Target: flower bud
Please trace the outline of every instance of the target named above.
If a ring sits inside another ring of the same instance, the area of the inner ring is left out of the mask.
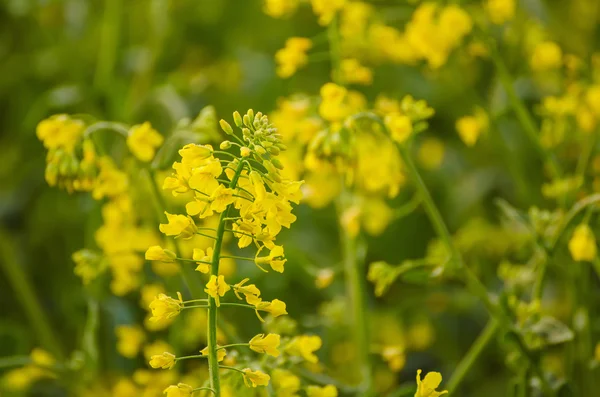
[[[223,150],[229,149],[232,145],[230,141],[223,141],[220,145],[220,149]]]
[[[259,145],[255,145],[254,149],[259,155],[263,155],[266,154],[266,149],[265,151],[264,147],[263,147]]]
[[[273,158],[272,157],[271,162],[277,169],[282,170],[284,168],[281,162],[277,158]]]
[[[246,148],[245,146],[240,148],[240,153],[242,157],[249,157],[251,153],[251,151],[247,146]]]
[[[226,121],[222,119],[221,119],[219,123],[224,132],[229,135],[233,135],[233,130],[230,124]]]
[[[235,111],[233,114],[234,121],[237,127],[242,127],[242,118],[238,111]]]

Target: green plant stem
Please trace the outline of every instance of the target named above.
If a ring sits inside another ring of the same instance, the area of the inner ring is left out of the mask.
[[[98,59],[94,79],[94,85],[98,88],[108,87],[112,76],[116,61],[116,52],[118,49],[118,41],[120,29],[122,13],[122,6],[123,2],[120,0],[106,0],[104,6],[104,13],[101,28],[101,36],[98,54]]]
[[[329,46],[329,51],[331,63],[332,77],[333,82],[337,84],[341,84],[340,68],[341,60],[341,51],[339,38],[338,23],[338,18],[336,14],[329,25],[327,31]]]
[[[560,178],[562,173],[559,165],[554,155],[541,144],[539,132],[533,117],[522,100],[517,94],[513,85],[514,80],[511,75],[500,54],[497,49],[495,44],[488,39],[488,46],[490,53],[498,74],[498,77],[507,94],[508,98],[518,120],[526,134],[542,157],[548,164],[553,178]]]
[[[230,344],[218,347],[217,351],[218,350],[234,347],[248,347],[249,345],[249,343],[237,343],[235,344]]]
[[[461,360],[451,377],[446,387],[450,395],[454,394],[475,364],[477,360],[487,346],[496,334],[499,328],[499,324],[498,321],[492,318],[478,337],[464,357]]]
[[[192,359],[201,358],[206,359],[204,358],[208,358],[208,356],[204,355],[189,355],[191,356],[186,356],[178,357],[177,356],[176,361]]]
[[[410,177],[422,196],[426,212],[436,231],[444,243],[452,258],[450,263],[454,262],[460,271],[461,270],[468,290],[474,295],[479,298],[486,307],[492,317],[496,319],[501,327],[505,330],[512,330],[512,323],[510,319],[490,298],[486,288],[472,271],[465,264],[460,253],[456,247],[440,213],[435,204],[410,155],[409,150],[403,143],[399,145],[400,152]],[[549,396],[553,396],[554,392],[546,380],[537,360],[528,349],[520,334],[515,333],[515,345],[520,352],[530,363],[534,371],[539,378],[545,395]]]
[[[372,387],[371,370],[371,366],[369,354],[369,346],[368,323],[365,316],[364,262],[357,257],[357,239],[347,233],[341,222],[339,227],[341,243],[343,251],[342,258],[344,268],[346,288],[346,293],[350,309],[352,313],[351,324],[354,342],[356,346],[358,354],[357,360],[359,367],[361,379],[360,389],[367,394]],[[341,219],[344,208],[343,203],[338,203],[338,219]],[[344,193],[341,198],[344,199]]]
[[[210,385],[214,392],[215,396],[220,397],[221,393],[219,374],[219,365],[217,355],[217,307],[216,300],[211,296],[209,296],[208,322],[207,326],[208,344],[208,356]],[[221,250],[225,228],[226,220],[231,204],[221,213],[218,228],[216,234],[216,239],[213,248],[213,254],[211,268],[211,276],[219,277],[219,266]],[[240,161],[228,187],[234,189],[244,166],[245,162]]]
[[[30,323],[33,331],[36,335],[39,343],[59,360],[64,358],[63,350],[58,339],[54,333],[45,311],[43,309],[34,291],[34,289],[27,277],[19,260],[15,249],[16,245],[13,238],[7,232],[0,228],[0,263],[13,290],[13,296],[18,297],[17,301],[22,305],[24,312]]]
[[[0,357],[0,369],[4,369],[8,368],[25,366],[26,365],[32,363],[31,357],[27,356],[10,356],[6,357]]]

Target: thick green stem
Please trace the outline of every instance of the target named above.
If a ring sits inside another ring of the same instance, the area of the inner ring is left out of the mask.
[[[101,29],[101,36],[97,62],[94,79],[94,85],[98,88],[103,88],[109,86],[116,62],[116,52],[118,49],[118,43],[122,14],[122,0],[105,0],[104,12]]]
[[[0,228],[0,263],[11,286],[12,286],[14,295],[21,304],[24,311],[40,344],[59,359],[64,357],[62,349],[58,339],[53,331],[45,311],[43,309],[22,267],[17,258],[14,241],[6,231]]]
[[[447,386],[450,395],[453,395],[472,368],[481,354],[496,334],[499,328],[499,324],[497,320],[491,319],[456,368]]]
[[[209,296],[208,323],[207,327],[208,343],[208,357],[210,385],[213,390],[216,397],[220,397],[221,393],[219,374],[219,365],[217,355],[217,306],[216,301],[213,297]],[[216,234],[216,239],[213,248],[213,254],[211,268],[211,276],[219,277],[219,265],[221,249],[223,241],[223,236],[225,232],[225,226],[231,204],[221,213],[218,228]],[[240,175],[244,167],[245,162],[240,161],[228,188],[235,188]]]

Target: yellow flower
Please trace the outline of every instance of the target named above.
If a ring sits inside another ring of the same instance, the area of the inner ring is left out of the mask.
[[[172,251],[163,248],[159,246],[152,246],[148,248],[145,254],[145,259],[148,260],[153,261],[170,262],[174,262],[176,258],[176,254]]]
[[[193,388],[192,387],[188,385],[183,383],[180,383],[175,386],[176,385],[172,385],[166,388],[163,393],[166,394],[166,397],[191,397],[193,392]]]
[[[55,149],[64,149],[67,153],[72,153],[77,143],[80,139],[83,133],[85,127],[84,123],[79,120],[71,119],[68,115],[63,114],[56,115],[42,121],[37,125],[36,132],[37,137],[41,140],[46,148],[50,150]]]
[[[411,135],[413,131],[413,127],[411,119],[408,116],[397,113],[393,113],[385,117],[385,126],[389,129],[392,139],[399,143],[405,142]]]
[[[173,236],[180,237],[184,239],[188,239],[196,235],[198,229],[193,220],[190,216],[182,215],[176,215],[170,214],[166,211],[164,212],[167,217],[168,223],[166,224],[160,224],[159,229],[161,232],[168,236]]]
[[[592,112],[596,116],[600,116],[600,85],[591,85],[585,94],[585,101],[587,105]]]
[[[287,370],[277,368],[272,371],[272,380],[275,391],[278,397],[298,397],[298,393],[300,389],[301,385],[300,378],[295,375],[291,372]]]
[[[471,147],[475,145],[481,134],[487,131],[489,122],[487,116],[483,110],[478,108],[473,116],[465,116],[456,121],[456,128],[461,139],[467,146]]]
[[[445,148],[444,144],[441,140],[432,137],[428,137],[423,140],[419,148],[418,153],[418,159],[420,163],[423,167],[427,169],[432,170],[439,168],[442,163],[444,159],[445,153]]]
[[[279,357],[280,353],[277,349],[280,344],[280,335],[274,334],[267,334],[266,336],[263,334],[258,334],[249,341],[249,345],[250,349],[256,352],[261,353],[265,353],[274,357]]]
[[[385,346],[383,349],[381,354],[383,359],[386,361],[391,371],[395,372],[399,372],[403,369],[406,362],[406,358],[404,350],[401,346]]]
[[[514,18],[515,10],[516,6],[515,4],[515,0],[487,0],[486,7],[487,14],[492,23],[499,25],[503,24],[508,21]]]
[[[258,267],[262,269],[261,264],[269,264],[273,270],[283,274],[284,268],[284,264],[288,260],[284,258],[284,250],[282,246],[275,245],[272,248],[268,256],[264,257],[256,257],[255,262]]]
[[[274,301],[268,302],[260,302],[259,304],[255,305],[257,310],[264,311],[270,313],[274,318],[278,317],[282,315],[288,314],[286,310],[286,305],[283,301],[276,299],[272,300]]]
[[[154,158],[156,149],[163,143],[164,139],[151,125],[148,121],[142,124],[133,126],[130,130],[127,139],[127,145],[129,149],[134,155],[138,159],[143,162],[149,162]]]
[[[266,386],[269,384],[270,376],[260,371],[253,371],[249,368],[243,369],[243,376],[245,384],[249,387]]]
[[[227,291],[228,291],[232,288],[225,282],[223,275],[216,276],[212,274],[209,281],[206,285],[205,292],[215,299],[217,307],[220,306],[220,297],[223,297]]]
[[[316,288],[323,289],[329,286],[333,281],[335,274],[334,270],[329,268],[324,268],[326,269],[320,269],[317,274],[315,281]]]
[[[241,300],[240,293],[244,295],[248,304],[253,305],[258,305],[261,301],[260,294],[261,294],[260,290],[253,284],[247,285],[244,284],[250,279],[246,278],[233,286],[234,292],[237,298]]]
[[[534,49],[530,59],[530,66],[535,71],[543,71],[560,67],[562,63],[562,50],[557,44],[551,41],[545,41],[538,44]]]
[[[417,390],[414,396],[417,397],[437,397],[444,394],[449,393],[446,391],[439,392],[435,391],[442,381],[442,375],[438,372],[429,372],[422,381],[420,375],[422,371],[420,368],[417,372],[416,380],[417,382]]]
[[[162,322],[177,316],[180,312],[183,306],[181,295],[178,292],[179,300],[176,300],[166,295],[161,293],[151,302],[149,306],[152,312],[152,316],[149,321],[158,322]]]
[[[115,332],[117,339],[117,350],[123,357],[132,358],[136,357],[145,339],[145,335],[142,329],[136,326],[131,326],[124,325],[116,327]]]
[[[265,0],[264,2],[263,11],[268,15],[274,18],[280,18],[288,16],[293,13],[296,9],[298,5],[298,0]]]
[[[346,0],[311,0],[313,11],[319,18],[318,23],[323,26],[328,25],[332,20],[337,12],[343,8],[346,3]]]
[[[306,390],[308,397],[338,397],[338,392],[336,387],[332,385],[327,385],[323,387],[313,386],[308,386]]]
[[[277,64],[277,73],[280,78],[288,78],[295,74],[298,69],[307,64],[308,60],[307,52],[312,46],[311,40],[307,38],[297,37],[292,37],[287,40],[284,48],[277,51],[275,55],[275,59]]]
[[[212,247],[208,247],[206,251],[198,248],[193,248],[193,260],[207,262],[212,262],[213,251]],[[198,263],[197,261],[198,265],[195,270],[205,274],[209,273],[211,264],[205,263]]]
[[[149,362],[151,367],[156,369],[160,368],[165,369],[171,369],[175,365],[177,360],[176,356],[171,353],[167,352],[163,352],[162,354],[154,355],[153,354]]]
[[[235,197],[233,197],[234,192],[231,188],[227,188],[223,185],[219,184],[219,185],[213,192],[210,198],[211,206],[210,204],[210,209],[215,212],[220,213],[226,210],[227,206],[235,201]]]
[[[593,232],[587,224],[581,224],[576,227],[568,244],[568,248],[574,261],[590,261],[594,260],[597,254],[596,240]]]
[[[42,349],[38,348],[34,348],[30,353],[30,357],[32,361],[35,365],[48,368],[53,366],[56,362],[55,358],[48,352]]]
[[[313,353],[322,347],[322,341],[320,337],[315,335],[302,335],[293,338],[285,349],[287,353],[293,356],[298,356],[303,358],[307,361],[311,363],[318,363],[318,357]]]
[[[357,59],[352,58],[350,59],[345,59],[341,61],[340,66],[341,77],[346,83],[350,84],[355,83],[355,84],[370,85],[373,80],[373,75],[371,70],[360,63]]]
[[[226,349],[218,349],[217,352],[217,360],[218,362],[222,362],[226,356]],[[204,356],[208,356],[209,354],[208,346],[203,349],[199,352]],[[219,348],[219,346],[216,347]]]
[[[213,154],[213,149],[211,145],[200,145],[191,143],[186,145],[178,151],[179,154],[182,158],[182,163],[189,166],[193,168],[199,167],[201,165],[205,164],[205,160],[209,158]]]

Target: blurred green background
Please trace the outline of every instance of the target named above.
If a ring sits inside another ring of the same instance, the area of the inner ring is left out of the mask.
[[[309,7],[304,7],[290,20],[275,20],[263,14],[261,1],[221,0],[101,0],[81,1],[3,0],[0,4],[0,263],[0,357],[28,353],[33,347],[47,345],[49,336],[38,316],[46,316],[65,355],[81,346],[88,309],[86,295],[79,280],[73,273],[71,254],[90,240],[99,216],[98,206],[86,194],[70,194],[48,186],[44,180],[45,152],[34,131],[39,120],[56,113],[91,114],[98,118],[132,124],[147,120],[165,134],[183,117],[194,117],[205,105],[215,105],[219,119],[249,108],[270,112],[279,97],[298,92],[315,94],[329,78],[329,62],[314,63],[288,81],[276,77],[273,55],[290,36],[313,37],[323,33]],[[386,65],[378,68],[374,84],[362,91],[372,100],[381,92],[398,97],[408,93],[427,100],[437,110],[428,133],[446,142],[446,156],[443,169],[424,175],[453,232],[474,216],[498,222],[493,198],[505,198],[520,207],[544,203],[538,190],[543,175],[540,161],[508,111],[505,97],[499,90],[489,63],[471,64],[467,67],[455,58],[444,70],[430,76],[417,68]],[[406,285],[377,301],[369,291],[369,305],[391,309],[395,315],[429,313],[438,332],[433,351],[415,355],[399,378],[412,381],[417,366],[450,371],[485,324],[486,313],[455,285],[425,287]],[[290,251],[290,263],[300,263],[308,258],[322,268],[334,264],[340,256],[331,208],[315,211],[303,206],[296,211],[300,220],[284,241],[296,241]],[[367,262],[383,259],[395,264],[404,259],[422,257],[434,233],[422,210],[392,224],[383,236],[369,240]],[[557,40],[576,54],[587,55],[593,47],[596,31],[572,13],[563,18],[566,1],[523,2],[533,18],[539,18],[557,33]],[[472,111],[474,104],[488,108],[494,119],[491,133],[475,151],[467,151],[454,132],[454,119]],[[492,349],[476,370],[482,379],[473,395],[504,396],[502,358]],[[121,300],[114,297],[101,305],[104,366],[119,361],[110,343]],[[401,1],[376,1],[390,24],[407,19],[414,7]],[[298,313],[313,314],[317,303],[328,298],[326,294],[314,297],[283,296]],[[538,95],[524,78],[519,88],[528,101],[538,101]],[[44,313],[36,313],[23,294],[32,294],[40,301]],[[313,282],[292,268],[293,283],[309,285]],[[507,61],[518,69],[520,55],[508,53]],[[397,200],[396,205],[409,200],[413,193],[409,187]],[[441,292],[444,311],[435,311]]]

